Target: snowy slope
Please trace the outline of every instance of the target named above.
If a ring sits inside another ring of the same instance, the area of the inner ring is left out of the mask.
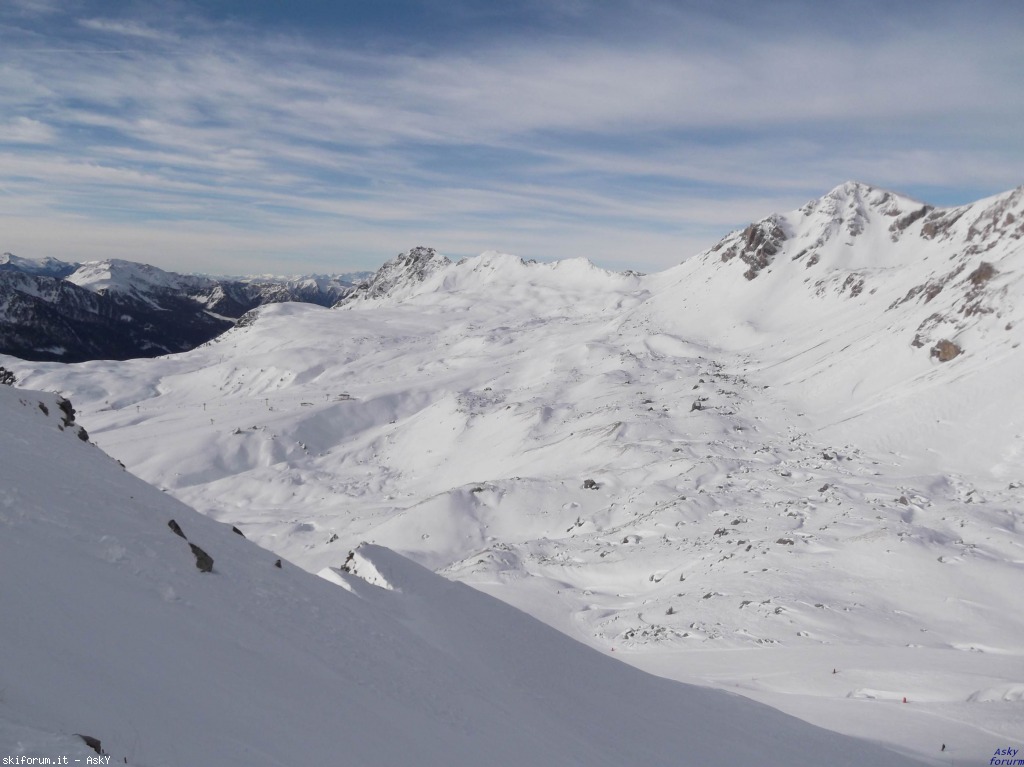
[[[1020,354],[1016,352],[1024,333],[1024,187],[960,208],[936,209],[861,184],[847,183],[798,211],[769,218],[723,240],[717,247],[659,276],[660,294],[642,309],[642,319],[750,357],[750,369],[761,369],[764,381],[784,389],[803,410],[813,410],[818,433],[835,441],[854,434],[863,447],[919,455],[926,444],[934,454],[927,461],[1014,481],[1024,446],[1024,412],[1011,381],[1020,380]]]
[[[32,385],[72,393],[95,439],[133,471],[313,573],[334,565],[362,540],[371,540],[508,601],[584,642],[666,676],[721,685],[845,732],[870,735],[933,757],[944,742],[958,759],[987,759],[999,741],[1018,735],[1022,713],[1024,517],[1020,335],[1022,190],[956,209],[937,209],[859,184],[846,184],[796,212],[771,216],[674,269],[648,277],[607,272],[580,260],[538,265],[493,252],[453,265],[428,249],[416,249],[382,268],[380,286],[335,310],[296,305],[259,308],[245,323],[202,349],[163,360],[59,367],[6,364]],[[963,350],[951,359],[943,340]]]
[[[55,396],[0,386],[0,416],[4,425],[4,460],[0,465],[0,565],[6,587],[0,591],[0,690],[0,750],[5,756],[83,759],[91,754],[74,733],[97,737],[114,762],[141,765],[269,765],[322,764],[513,765],[732,764],[738,761],[770,765],[841,764],[910,765],[904,757],[812,727],[743,698],[650,677],[584,647],[496,600],[440,578],[385,549],[364,545],[342,570],[329,571],[330,583],[287,564],[275,568],[273,555],[134,478],[79,435]],[[197,570],[190,543],[213,557],[212,572]],[[358,579],[367,570],[379,586]]]

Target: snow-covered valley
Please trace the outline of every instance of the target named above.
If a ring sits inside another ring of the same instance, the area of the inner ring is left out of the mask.
[[[908,767],[917,762],[804,723],[738,696],[669,682],[617,663],[486,595],[443,579],[384,548],[362,545],[347,566],[316,578],[126,473],[114,460],[83,440],[56,395],[0,386],[6,453],[0,469],[0,551],[5,587],[1,590],[0,749],[5,764],[246,765],[498,765],[728,764],[815,765],[824,754],[839,765],[880,764]]]
[[[1024,722],[1024,369],[1019,346],[1024,329],[1024,187],[961,209],[937,209],[858,184],[846,184],[800,210],[767,218],[669,271],[648,276],[607,272],[581,260],[538,265],[493,252],[455,264],[421,248],[383,269],[380,281],[335,310],[300,303],[263,306],[217,340],[187,353],[155,359],[65,365],[0,358],[26,388],[59,391],[72,399],[92,439],[133,473],[304,570],[355,585],[336,571],[363,540],[389,548],[436,572],[497,597],[601,652],[665,677],[732,690],[830,729],[883,742],[934,764],[987,764],[995,748],[1020,746]],[[415,623],[435,644],[452,642],[448,618]],[[639,762],[610,752],[607,763],[716,763],[657,760],[668,740]],[[383,549],[367,548],[389,567],[412,568]],[[818,761],[757,761],[762,764],[841,763],[818,753]],[[547,763],[602,763],[566,755]],[[850,764],[899,764],[861,756]],[[444,583],[408,569],[434,589]]]

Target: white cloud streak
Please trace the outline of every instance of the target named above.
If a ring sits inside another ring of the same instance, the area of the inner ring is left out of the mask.
[[[1024,112],[1024,93],[1016,82],[1024,60],[1015,29],[988,28],[983,36],[925,27],[857,42],[839,35],[750,35],[749,29],[703,19],[651,45],[639,39],[515,40],[423,55],[358,51],[229,28],[194,32],[138,20],[88,18],[77,22],[86,38],[62,56],[44,52],[35,35],[0,51],[0,111],[10,116],[0,130],[0,187],[18,195],[34,224],[50,213],[83,249],[113,248],[119,234],[136,249],[173,241],[190,252],[206,241],[210,254],[231,260],[272,245],[315,261],[318,247],[341,249],[370,267],[421,233],[457,253],[524,247],[523,256],[591,255],[601,261],[652,270],[688,256],[682,245],[711,245],[710,233],[794,205],[851,177],[908,191],[917,186],[994,192],[1024,181],[1019,124]],[[30,255],[67,255],[52,227],[38,237],[9,217],[4,227]],[[200,213],[223,222],[215,233],[174,235],[175,227],[191,225]],[[319,226],[324,236],[295,234]],[[112,55],[107,40],[125,49]]]
[[[135,21],[122,21],[100,18],[80,19],[79,24],[84,28],[94,31],[119,36],[123,36],[131,38],[140,38],[144,40],[175,40],[176,36],[153,28],[145,24]]]
[[[26,117],[16,117],[4,123],[0,123],[0,143],[21,144],[52,144],[56,139],[56,133],[51,126],[36,120]]]

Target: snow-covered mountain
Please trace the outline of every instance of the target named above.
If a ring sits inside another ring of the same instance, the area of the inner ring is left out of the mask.
[[[1024,187],[962,207],[938,209],[856,183],[846,183],[794,213],[771,217],[730,236],[704,254],[656,277],[658,295],[644,306],[636,318],[749,357],[765,371],[765,381],[782,388],[804,411],[814,409],[817,432],[835,442],[854,432],[861,445],[921,457],[926,463],[1015,481],[1024,449],[1022,411],[1016,389],[1024,315]]]
[[[879,738],[935,759],[987,762],[999,740],[1017,737],[1024,698],[1024,595],[1018,588],[1024,544],[1024,410],[1021,406],[1024,190],[1019,189],[960,208],[939,209],[850,182],[796,211],[768,217],[671,270],[648,276],[607,272],[581,259],[541,265],[494,252],[454,264],[426,248],[403,254],[336,309],[294,304],[261,307],[214,343],[173,358],[73,366],[2,362],[29,385],[73,394],[91,436],[138,475],[313,573],[334,565],[363,539],[389,547],[434,570],[498,596],[602,651],[671,678],[723,686],[838,730]]]
[[[759,764],[782,767],[819,765],[823,753],[837,766],[918,764],[874,745],[830,733],[738,696],[657,679],[603,656],[496,600],[441,578],[381,547],[364,546],[321,578],[306,573],[132,476],[81,436],[70,404],[54,395],[0,386],[0,410],[6,447],[0,467],[0,560],[5,588],[0,591],[0,690],[0,750],[9,763],[109,763],[136,765],[291,765],[306,764],[462,766],[487,765]]]
[[[357,285],[356,289],[342,299],[341,303],[358,302],[388,297],[394,299],[413,291],[430,276],[450,265],[451,261],[431,248],[420,246],[400,254],[382,266],[377,272]]]
[[[223,332],[247,311],[267,303],[301,301],[329,307],[352,291],[352,281],[363,274],[284,278],[260,277],[226,279],[171,273],[146,264],[116,259],[70,264],[53,259],[38,262],[5,254],[0,265],[0,351],[27,359],[70,361],[148,357],[191,349]]]
[[[0,271],[15,271],[27,274],[59,278],[63,278],[73,272],[79,267],[79,263],[70,263],[48,257],[41,260],[35,260],[23,258],[10,253],[2,253],[0,257]]]

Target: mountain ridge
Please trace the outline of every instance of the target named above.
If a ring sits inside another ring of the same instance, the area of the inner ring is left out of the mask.
[[[231,327],[237,319],[256,306],[296,300],[329,307],[349,293],[353,287],[341,277],[219,279],[201,275],[181,275],[146,264],[119,259],[68,264],[51,258],[40,262],[5,254],[0,265],[0,351],[27,359],[77,361],[103,358],[124,359],[180,352],[210,340]]]

